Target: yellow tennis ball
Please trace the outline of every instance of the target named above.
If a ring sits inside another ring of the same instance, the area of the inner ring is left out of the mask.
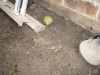
[[[44,25],[49,26],[52,22],[52,18],[49,16],[45,16],[43,19],[43,24],[46,24]]]

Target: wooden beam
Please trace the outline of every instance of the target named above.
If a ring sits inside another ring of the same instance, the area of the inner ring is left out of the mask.
[[[15,15],[13,11],[14,9],[14,4],[13,4],[9,1],[5,2],[1,0],[0,1],[0,8],[11,17],[14,21],[18,23],[19,26],[22,26],[24,22],[28,25],[33,29],[34,29],[34,31],[38,33],[39,32],[43,31],[45,28],[45,26],[35,19],[28,14],[26,12],[25,16],[21,15]]]

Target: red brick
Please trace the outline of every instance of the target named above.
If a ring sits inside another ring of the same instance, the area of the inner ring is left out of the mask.
[[[94,5],[88,2],[86,2],[86,14],[92,17],[96,18],[96,15],[98,7],[94,6]]]
[[[64,0],[63,6],[65,7],[69,7],[73,9],[76,7],[77,3],[77,1],[75,0]]]
[[[78,1],[75,9],[77,11],[84,14],[85,12],[86,14],[86,2],[84,1]]]
[[[62,0],[53,0],[53,2],[58,4],[62,5]]]

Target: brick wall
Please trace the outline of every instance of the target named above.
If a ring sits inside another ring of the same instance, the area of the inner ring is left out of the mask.
[[[52,11],[60,15],[65,17],[65,19],[68,19],[74,22],[79,25],[80,25],[85,28],[86,28],[91,31],[98,32],[100,32],[100,0],[32,0],[35,2]]]

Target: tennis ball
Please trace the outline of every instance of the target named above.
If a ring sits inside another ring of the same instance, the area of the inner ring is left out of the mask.
[[[47,26],[49,26],[52,22],[52,18],[49,16],[45,16],[43,19],[43,24]]]

